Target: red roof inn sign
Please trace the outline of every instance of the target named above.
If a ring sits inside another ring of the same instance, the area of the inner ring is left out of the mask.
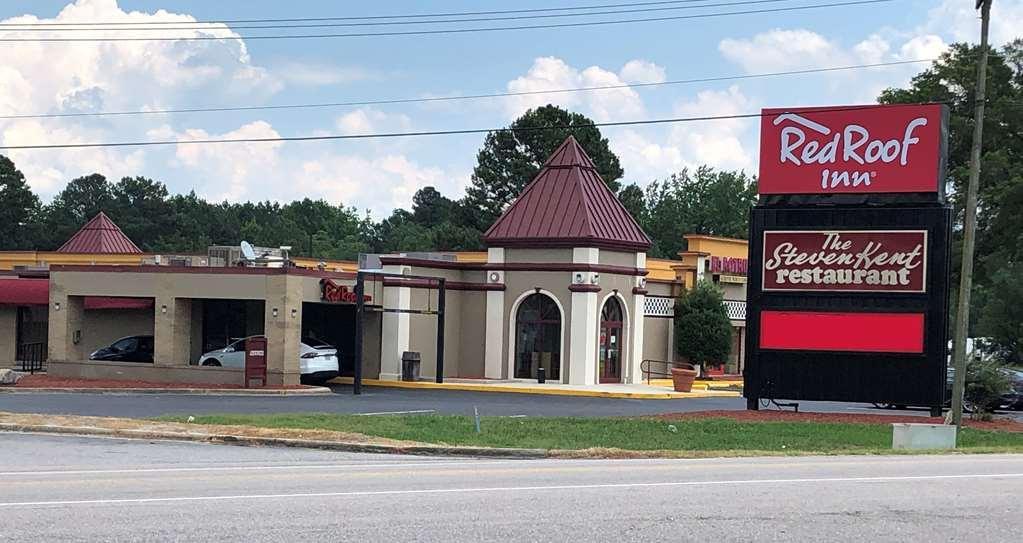
[[[750,214],[746,352],[743,393],[749,409],[758,409],[763,400],[837,401],[930,407],[932,416],[940,415],[945,396],[948,324],[949,260],[952,214],[943,197],[948,117],[947,107],[940,104],[902,104],[894,105],[846,106],[764,110],[762,115],[759,187],[760,197]]]
[[[763,231],[764,260],[762,279],[762,291],[845,291],[868,292],[925,292],[927,230],[862,231]]]
[[[944,107],[938,104],[880,106],[844,106],[817,108],[765,109],[761,121],[761,138],[759,192],[763,194],[896,193],[928,193],[941,192],[945,134]]]

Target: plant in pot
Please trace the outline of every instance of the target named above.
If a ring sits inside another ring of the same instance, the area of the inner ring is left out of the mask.
[[[672,370],[673,383],[676,391],[687,392],[691,390],[693,381],[698,374],[697,365],[719,364],[727,358],[731,351],[732,329],[724,303],[722,291],[713,283],[701,280],[693,289],[684,293],[676,300],[674,321],[676,353],[689,363],[676,363]]]

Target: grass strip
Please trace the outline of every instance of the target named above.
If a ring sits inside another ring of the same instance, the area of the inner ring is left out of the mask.
[[[641,451],[757,451],[837,453],[872,452],[891,450],[892,429],[888,424],[789,422],[740,422],[724,418],[676,421],[635,418],[527,418],[483,417],[481,423],[482,433],[476,434],[472,417],[437,415],[392,415],[370,416],[327,414],[272,414],[240,415],[227,414],[195,417],[194,424],[238,425],[268,428],[308,429],[349,432],[400,440],[447,445],[575,450],[596,448]],[[1023,433],[1002,432],[965,428],[960,433],[959,450],[1023,452]],[[175,416],[157,419],[174,422],[186,422],[187,417]]]

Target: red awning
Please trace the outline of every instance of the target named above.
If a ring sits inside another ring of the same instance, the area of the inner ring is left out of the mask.
[[[48,305],[48,279],[2,278],[0,278],[0,305]]]
[[[48,293],[49,279],[11,278],[0,278],[0,305],[28,306],[33,305],[47,305],[49,301]],[[84,306],[85,310],[102,309],[148,309],[154,307],[154,300],[150,298],[108,297],[91,297],[85,297]]]

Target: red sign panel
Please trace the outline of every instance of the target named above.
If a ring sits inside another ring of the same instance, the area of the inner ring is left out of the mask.
[[[831,230],[827,231],[765,231],[763,237],[763,258],[762,291],[843,291],[866,292],[903,292],[924,293],[926,288],[927,230],[902,230],[892,231],[870,230]]]
[[[355,304],[357,300],[355,292],[344,285],[339,285],[329,278],[325,278],[320,280],[321,290],[321,299],[325,302]],[[372,301],[372,296],[364,294],[363,297],[364,302],[368,303]]]
[[[736,257],[728,257],[710,256],[710,271],[713,273],[724,273],[740,275],[747,275],[748,265],[748,259]]]
[[[763,109],[761,121],[760,170],[758,184],[760,194],[795,194],[939,192],[943,154],[943,106],[939,104],[913,104],[909,105],[848,106],[785,109]]]
[[[760,349],[839,351],[903,353],[924,353],[924,315],[920,313],[859,313],[763,311],[760,316]]]

